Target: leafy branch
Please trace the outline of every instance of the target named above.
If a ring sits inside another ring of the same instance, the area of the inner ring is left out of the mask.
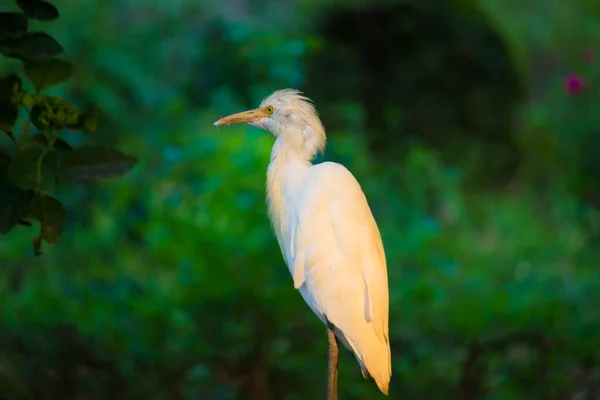
[[[42,240],[52,245],[58,240],[67,222],[68,214],[61,202],[50,194],[60,182],[82,184],[121,177],[130,171],[137,163],[137,159],[109,147],[99,146],[72,147],[61,135],[65,130],[91,132],[96,130],[99,113],[99,108],[88,114],[78,112],[74,105],[62,98],[43,94],[45,90],[63,83],[70,78],[74,68],[70,62],[57,58],[65,50],[54,38],[43,32],[29,32],[29,20],[50,21],[60,17],[57,8],[49,2],[41,0],[15,0],[22,12],[0,12],[0,53],[9,58],[19,59],[22,63],[24,75],[35,89],[35,93],[29,93],[23,90],[21,77],[14,73],[0,78],[0,130],[6,134],[14,144],[14,152],[10,154],[0,153],[0,235],[8,234],[16,225],[32,226],[30,220],[40,222],[40,232],[32,241],[35,254],[41,256]],[[20,129],[20,136],[15,137],[15,128]],[[27,118],[23,121],[19,114],[26,114]]]

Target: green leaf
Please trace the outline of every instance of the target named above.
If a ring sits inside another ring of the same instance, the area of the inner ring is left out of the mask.
[[[68,218],[68,213],[59,200],[51,196],[45,195],[40,193],[36,193],[32,200],[27,214],[28,218],[38,221],[41,223],[40,237],[50,244],[56,243],[64,229]]]
[[[12,105],[8,105],[8,104],[0,101],[0,130],[1,130],[7,133],[12,133],[14,125],[18,117],[18,109],[13,108]]]
[[[29,207],[29,204],[35,192],[32,190],[22,190],[9,182],[5,179],[0,182],[0,234],[6,234],[25,216]]]
[[[8,167],[12,159],[11,157],[3,153],[0,153],[0,179],[2,179],[7,176],[6,175],[8,170]]]
[[[21,189],[27,189],[50,190],[54,188],[56,182],[59,165],[59,160],[58,153],[52,150],[43,147],[36,143],[27,143],[20,149],[11,163],[8,170],[8,176],[11,182]]]
[[[49,146],[48,140],[47,140],[46,136],[39,132],[32,135],[27,141],[29,143],[37,143],[47,147]],[[73,150],[72,146],[70,145],[64,140],[60,138],[56,138],[54,144],[54,148],[58,150],[69,151]]]
[[[14,136],[12,132],[8,131],[3,131],[16,145],[17,143],[16,138]]]
[[[52,4],[46,1],[40,0],[17,0],[17,4],[24,12],[29,18],[38,20],[43,21],[47,21],[54,20],[59,18],[59,13],[56,7]]]
[[[124,175],[132,169],[137,163],[137,159],[112,148],[97,146],[90,146],[86,147],[77,148],[63,156],[61,164],[61,177],[81,182],[85,182],[116,178]]]
[[[25,60],[46,60],[54,58],[64,51],[63,47],[53,38],[47,34],[42,32],[34,32],[32,33],[28,33],[21,38],[10,40],[6,40],[0,43],[0,52],[4,54],[5,56]]]
[[[69,143],[64,140],[60,138],[56,138],[54,144],[54,148],[59,150],[66,151],[71,151],[74,149],[73,148]]]
[[[0,154],[0,234],[7,234],[26,214],[34,194],[34,190],[22,190],[17,187],[7,180],[7,173],[11,160],[7,155]]]
[[[0,12],[0,36],[3,36],[11,38],[19,37],[21,35],[27,32],[28,26],[28,19],[24,15],[20,13],[8,12]]]
[[[7,133],[12,132],[15,123],[18,117],[18,105],[13,104],[13,96],[21,89],[21,80],[17,75],[13,74],[1,79],[0,80],[0,129]]]
[[[35,143],[48,147],[48,142],[45,135],[42,134],[38,132],[38,133],[33,134],[32,136],[27,139],[27,143]]]
[[[52,59],[48,60],[30,61],[24,63],[24,67],[25,73],[28,78],[33,84],[38,93],[44,90],[64,82],[71,76],[73,68],[71,63],[58,59]]]
[[[12,103],[17,106],[22,105],[28,108],[32,107],[35,105],[39,104],[41,100],[41,96],[31,94],[29,93],[21,92],[14,95]]]

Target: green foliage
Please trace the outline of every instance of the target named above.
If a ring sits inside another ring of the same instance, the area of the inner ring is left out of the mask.
[[[40,222],[40,232],[39,236],[35,237],[32,241],[36,255],[41,255],[41,239],[45,240],[48,244],[55,244],[64,229],[68,217],[67,212],[59,200],[53,197],[37,192],[29,205],[29,210],[28,217],[36,221]]]
[[[0,176],[4,178],[0,182],[0,193],[2,193],[2,197],[0,197],[0,234],[6,234],[25,217],[29,209],[29,205],[35,193],[33,190],[23,190],[5,178],[11,165],[11,158],[0,153]]]
[[[23,60],[46,60],[51,59],[61,54],[64,50],[58,42],[46,33],[39,32],[21,34],[17,38],[6,37],[0,40],[0,52],[6,56]]]
[[[27,77],[33,84],[37,93],[54,86],[62,83],[70,77],[72,73],[72,65],[66,61],[58,59],[50,59],[52,60],[40,61],[32,61],[24,63],[24,70]]]
[[[12,99],[14,95],[20,91],[21,83],[21,79],[17,76],[13,74],[4,78],[0,78],[0,129],[10,137],[13,141],[15,140],[12,133],[12,129],[18,117],[18,105],[13,103]]]
[[[17,0],[17,4],[23,11],[25,15],[29,18],[38,20],[43,21],[48,21],[58,19],[59,15],[58,11],[55,6],[48,2],[43,0]]]
[[[82,182],[87,182],[105,179],[117,178],[123,175],[133,168],[137,162],[135,158],[126,155],[114,149],[98,146],[91,146],[78,148],[68,152],[63,156],[61,166],[61,177]]]
[[[15,144],[14,155],[2,154],[2,168],[0,176],[2,205],[0,233],[6,234],[19,222],[28,224],[27,217],[40,222],[40,234],[32,240],[35,254],[41,256],[41,240],[51,244],[56,243],[66,223],[67,213],[59,200],[48,195],[63,180],[75,179],[86,182],[117,178],[126,174],[136,165],[137,160],[109,147],[97,146],[73,148],[61,135],[65,129],[92,132],[96,129],[99,108],[92,116],[81,115],[73,104],[59,97],[46,95],[41,93],[68,80],[74,70],[70,62],[55,58],[63,52],[63,47],[49,34],[42,32],[28,32],[29,19],[44,21],[54,20],[59,17],[57,9],[49,2],[37,0],[16,0],[23,13],[9,12],[0,12],[0,53],[7,57],[22,60],[24,73],[35,90],[35,94],[23,91],[21,77],[12,74],[0,79],[0,128]],[[26,112],[27,117],[24,121],[19,118],[19,110]],[[20,129],[19,141],[15,139],[14,133]]]
[[[7,179],[21,189],[34,189],[41,192],[50,191],[52,190],[57,179],[59,162],[57,153],[54,149],[47,148],[36,143],[29,143],[22,146],[11,161],[8,170]]]
[[[21,37],[27,32],[29,19],[21,13],[2,12],[0,15],[0,32],[3,37],[10,38],[16,38]]]

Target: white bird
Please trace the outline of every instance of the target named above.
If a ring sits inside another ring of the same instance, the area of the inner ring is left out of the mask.
[[[389,299],[386,260],[379,231],[363,191],[352,173],[342,165],[330,161],[313,165],[312,161],[318,152],[324,151],[326,140],[325,130],[311,101],[297,90],[285,89],[273,93],[262,101],[259,108],[227,116],[215,122],[214,126],[246,123],[270,131],[275,137],[267,173],[267,200],[270,219],[284,259],[293,278],[293,283],[312,310],[327,326],[329,342],[329,368],[328,399],[337,399],[337,375],[338,351],[336,336],[356,356],[364,378],[372,377],[382,392],[387,395],[391,374],[391,355],[388,336]]]

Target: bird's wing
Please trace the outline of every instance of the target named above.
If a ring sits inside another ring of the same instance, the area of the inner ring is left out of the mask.
[[[345,334],[350,336],[354,322],[364,330],[364,324],[371,325],[382,342],[388,344],[388,323],[389,301],[386,260],[380,234],[362,189],[352,174],[344,166],[334,163],[324,163],[313,166],[305,186],[306,190],[299,198],[296,207],[299,211],[292,245],[295,249],[294,284],[306,281],[307,289],[315,303],[313,310],[321,312],[342,331],[347,326]],[[362,310],[351,309],[360,305]],[[363,321],[354,321],[360,317]],[[298,280],[296,274],[302,277]]]

